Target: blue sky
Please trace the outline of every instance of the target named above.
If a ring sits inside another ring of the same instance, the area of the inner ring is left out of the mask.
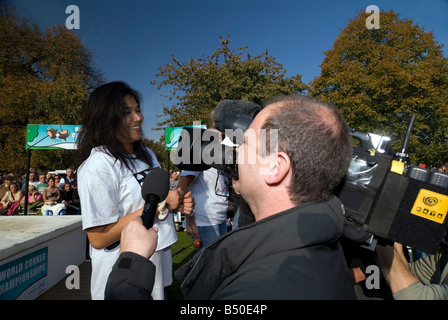
[[[320,65],[324,56],[323,52],[330,49],[339,33],[360,10],[365,11],[369,5],[377,5],[381,11],[395,10],[403,18],[409,18],[435,35],[435,40],[444,45],[444,55],[448,58],[448,0],[313,0],[173,0],[7,0],[18,7],[20,13],[38,23],[42,28],[57,24],[64,25],[69,14],[65,13],[67,6],[76,4],[80,12],[80,29],[74,31],[94,54],[95,66],[103,71],[107,81],[122,80],[127,82],[142,94],[145,120],[144,129],[146,137],[158,140],[164,132],[151,130],[163,119],[155,116],[161,115],[163,106],[171,106],[171,102],[161,96],[164,92],[149,83],[155,79],[159,67],[170,61],[172,54],[180,61],[201,57],[202,53],[211,54],[219,45],[219,36],[232,35],[230,44],[233,49],[247,45],[253,56],[267,50],[288,70],[287,76],[301,74],[306,84],[320,74]]]

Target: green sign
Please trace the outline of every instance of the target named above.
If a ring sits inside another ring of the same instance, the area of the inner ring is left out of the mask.
[[[182,129],[187,126],[182,126],[182,127],[165,128],[165,150],[176,150],[177,148]],[[191,126],[187,127],[193,127],[206,129],[206,125],[195,125]]]
[[[0,300],[14,300],[30,286],[47,275],[48,265],[48,247],[43,248],[35,251],[22,257],[18,258],[0,266]]]
[[[78,134],[81,128],[81,125],[69,125],[47,124],[27,124],[26,145],[26,149],[64,149],[73,150],[77,149],[76,143]]]

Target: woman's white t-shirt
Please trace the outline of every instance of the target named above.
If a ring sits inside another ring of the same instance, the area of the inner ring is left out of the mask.
[[[92,148],[90,156],[78,169],[78,189],[81,205],[83,229],[115,223],[118,219],[143,207],[145,202],[141,195],[141,184],[150,169],[147,164],[137,159],[131,160],[135,168],[132,172],[123,164],[107,153],[103,147]],[[161,220],[155,219],[154,226],[158,227],[158,244],[155,254],[149,259],[156,265],[156,279],[152,295],[153,299],[164,299],[164,287],[171,284],[172,280],[170,260],[163,255],[171,255],[170,250],[164,250],[178,240],[172,214]],[[120,245],[110,250],[106,248],[98,250],[90,246],[90,254],[92,261],[91,293],[94,300],[104,299],[104,292],[109,274],[119,255]],[[148,150],[153,159],[153,167],[161,167],[154,154],[149,148]]]

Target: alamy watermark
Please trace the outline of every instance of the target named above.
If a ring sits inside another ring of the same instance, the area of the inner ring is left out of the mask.
[[[269,174],[264,168],[269,169],[267,165],[269,161],[266,155],[274,155],[278,153],[278,129],[264,129],[254,130],[250,128],[243,132],[243,129],[224,129],[225,139],[228,143],[220,143],[219,132],[215,130],[202,130],[194,126],[190,131],[182,130],[181,136],[176,149],[171,151],[170,158],[174,165],[184,164],[189,165],[225,165],[248,164],[255,164],[260,165],[260,175]],[[248,148],[239,148],[245,144]]]
[[[366,8],[365,13],[372,13],[367,18],[365,22],[366,28],[370,30],[373,29],[380,29],[380,10],[378,6],[374,5],[370,5]]]
[[[380,268],[376,265],[368,265],[365,270],[366,277],[365,281],[365,285],[368,290],[376,289],[380,289]],[[69,274],[66,279],[65,284],[67,289],[70,290],[76,289],[80,289],[80,271],[78,266],[74,265],[70,265],[66,267],[65,274]]]
[[[76,289],[80,289],[80,271],[78,266],[74,265],[70,265],[66,267],[65,274],[69,274],[66,279],[65,284],[67,289],[70,290]]]
[[[69,5],[68,7],[67,5],[65,12],[66,14],[70,14],[66,19],[65,25],[67,29],[71,30],[72,29],[80,29],[80,11],[78,6],[74,5]]]

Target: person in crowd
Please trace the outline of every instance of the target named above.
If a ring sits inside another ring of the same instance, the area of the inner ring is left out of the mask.
[[[54,184],[56,188],[61,189],[61,178],[57,173],[54,177]]]
[[[170,170],[170,190],[177,190],[178,188],[179,176],[178,172],[174,171],[175,170]]]
[[[42,173],[43,174],[39,174],[39,183],[36,187],[38,192],[42,194],[44,190],[44,189],[48,187],[47,179],[46,175]]]
[[[9,185],[9,189],[4,196],[1,201],[2,207],[2,214],[9,215],[9,216],[17,214],[18,210],[19,210],[20,202],[23,198],[23,194],[21,190],[19,189],[19,185],[16,183],[12,183]]]
[[[59,186],[62,190],[62,188],[66,183],[68,183],[71,185],[72,189],[77,188],[76,175],[74,174],[74,170],[71,168],[67,168],[66,171],[66,177],[61,178],[60,181]]]
[[[448,300],[448,252],[445,247],[440,253],[428,255],[409,264],[403,252],[403,246],[397,242],[392,245],[377,245],[376,250],[379,260],[381,269],[388,284],[392,292],[393,298],[397,300]]]
[[[351,160],[352,140],[349,128],[335,106],[307,96],[294,95],[273,98],[256,117],[245,134],[244,143],[237,149],[239,180],[233,179],[235,190],[241,194],[250,206],[256,221],[249,225],[241,227],[222,237],[209,246],[203,249],[180,287],[186,299],[343,299],[356,299],[343,253],[338,242],[344,226],[344,213],[342,204],[332,193],[344,176]],[[127,247],[133,252],[150,252],[154,242],[141,242],[126,233],[134,230],[123,230],[123,236],[133,243]],[[144,279],[130,269],[124,278],[131,278],[134,283]],[[144,297],[145,288],[127,288],[139,292]],[[261,130],[266,130],[266,140],[256,134]],[[147,236],[155,238],[151,230],[142,230]],[[109,281],[113,284],[117,279],[111,274]],[[270,139],[269,135],[277,133],[278,139]],[[248,157],[255,156],[256,161],[247,161]]]
[[[190,191],[195,200],[195,209],[194,213],[185,216],[184,227],[187,235],[191,236],[195,239],[201,239],[203,247],[207,246],[223,235],[227,233],[227,212],[229,204],[229,191],[228,186],[230,183],[230,179],[215,168],[211,168],[204,171],[193,171],[183,170],[179,179],[179,187],[185,192]],[[206,125],[208,129],[216,130],[213,120],[213,110],[209,115]]]
[[[92,261],[91,291],[92,299],[104,299],[104,293],[108,276],[120,252],[120,236],[123,229],[133,218],[142,214],[144,200],[141,195],[141,185],[147,173],[153,168],[160,166],[153,151],[143,145],[142,127],[144,118],[141,111],[141,95],[125,83],[116,81],[105,84],[95,89],[89,97],[78,138],[78,148],[80,159],[78,170],[78,191],[80,196],[83,228],[86,232],[90,243],[90,254]],[[171,245],[178,239],[172,216],[165,212],[178,208],[183,203],[185,211],[191,210],[194,202],[190,194],[184,194],[179,190],[170,190],[166,199],[159,204],[158,213],[153,225],[158,228],[158,241],[156,251],[150,258],[156,267],[155,283],[151,294],[154,299],[164,299],[164,288],[172,283],[172,268]]]
[[[66,209],[66,213],[70,215],[74,215],[79,214],[80,208],[80,203],[79,198],[77,199],[75,191],[77,189],[73,189],[71,184],[67,182],[62,187],[60,191],[61,196],[60,199],[61,203],[65,204]]]
[[[170,190],[177,190],[178,188],[179,176],[179,172],[178,172],[174,170],[170,170],[169,172],[170,176]],[[182,214],[180,210],[175,210],[171,212],[173,215],[174,220],[176,229],[176,231],[180,231],[182,227]]]
[[[43,215],[65,215],[66,211],[64,204],[60,203],[60,190],[55,184],[55,178],[52,177],[48,179],[48,187],[44,189],[42,194],[43,196],[44,204],[41,209]]]
[[[28,175],[28,186],[31,185],[37,186],[40,182],[38,179],[38,177],[37,172],[35,168],[30,168]],[[21,189],[23,193],[26,193],[26,181],[25,179]]]
[[[0,185],[0,199],[4,199],[3,198],[8,191],[9,191],[9,187],[11,183],[13,178],[11,175],[7,174],[8,175],[4,175],[3,179],[3,183],[4,184]]]
[[[41,209],[44,204],[43,197],[43,195],[37,190],[36,186],[32,185],[30,185],[28,189],[28,206],[27,208],[28,212],[41,212]],[[20,207],[24,208],[25,204],[25,197],[23,197],[20,203]]]
[[[55,178],[50,178],[48,181],[48,185],[44,190],[42,194],[43,196],[44,202],[48,204],[57,204],[60,198],[60,190],[55,185]]]

